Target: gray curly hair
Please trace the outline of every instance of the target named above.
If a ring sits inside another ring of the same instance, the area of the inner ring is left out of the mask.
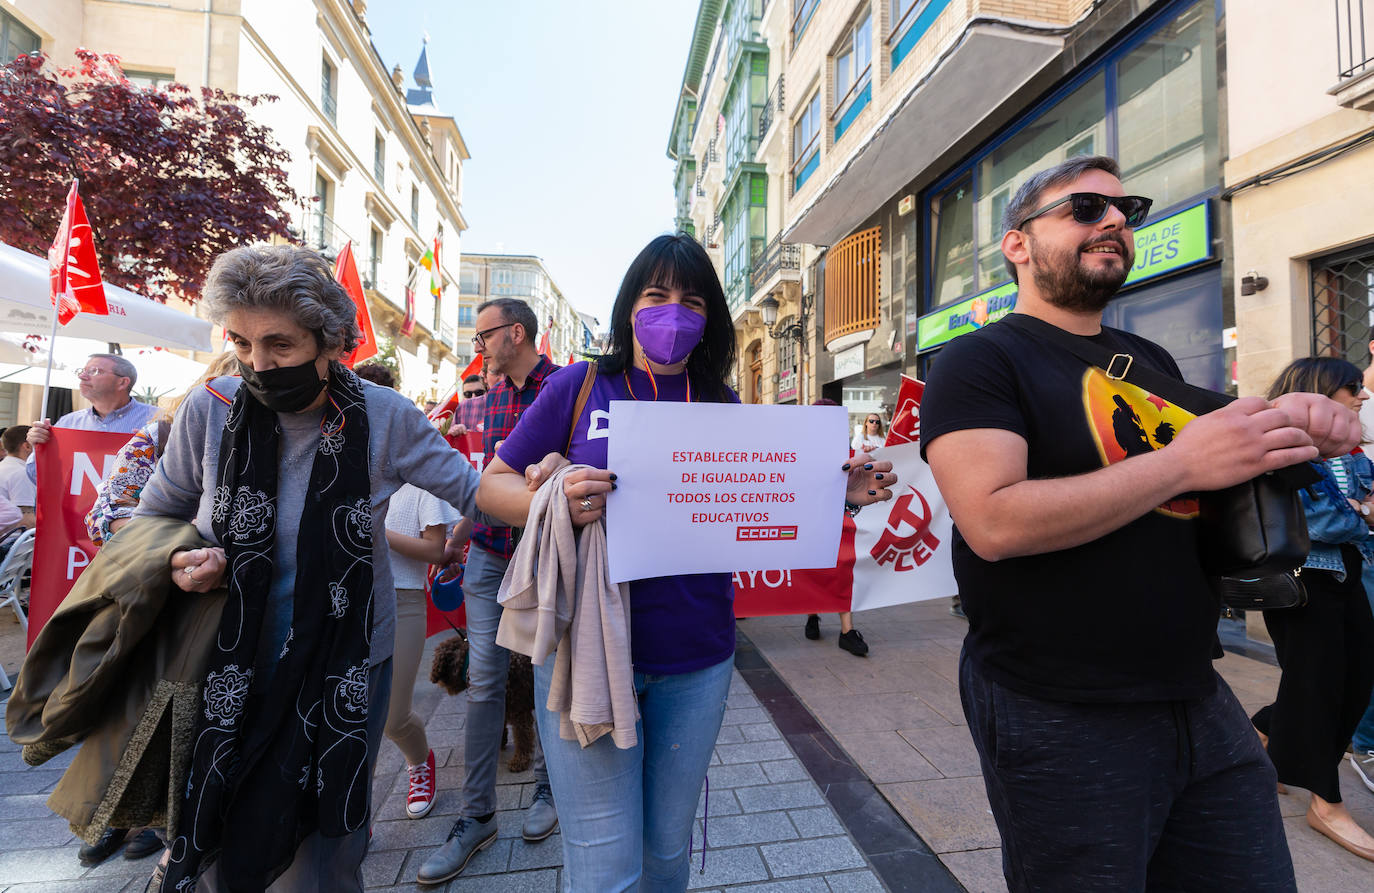
[[[341,349],[346,355],[356,347],[363,336],[356,319],[356,307],[342,286],[335,280],[328,262],[315,251],[291,245],[258,245],[233,249],[218,256],[208,275],[202,298],[210,320],[222,325],[229,313],[238,310],[266,309],[287,314],[303,327],[313,332],[323,350]]]

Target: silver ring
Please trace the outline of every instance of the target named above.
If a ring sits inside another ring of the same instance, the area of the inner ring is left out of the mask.
[[[584,512],[589,512],[593,511],[593,506],[590,497],[585,497],[580,501],[580,506]]]
[[[188,578],[194,580],[193,568],[187,567],[183,569]]]

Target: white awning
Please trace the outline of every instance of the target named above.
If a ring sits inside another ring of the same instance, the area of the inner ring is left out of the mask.
[[[59,336],[88,338],[103,342],[178,348],[205,351],[212,350],[212,324],[125,289],[106,283],[104,289],[110,312],[106,317],[83,313],[59,330]],[[50,298],[49,269],[47,260],[0,242],[0,331],[45,335],[51,331],[53,310]]]

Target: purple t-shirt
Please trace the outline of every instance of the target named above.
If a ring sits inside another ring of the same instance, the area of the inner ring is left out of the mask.
[[[728,573],[660,577],[631,581],[631,645],[634,668],[640,672],[655,674],[681,674],[714,666],[733,655],[735,640],[732,578]],[[496,453],[510,468],[522,470],[552,452],[563,452],[567,446],[574,405],[586,375],[585,361],[562,368],[547,378],[538,396]],[[635,368],[626,375],[599,375],[576,426],[567,457],[574,463],[606,469],[610,401],[630,399],[654,400],[654,387],[645,371]],[[659,400],[682,402],[686,396],[686,374],[656,376]]]

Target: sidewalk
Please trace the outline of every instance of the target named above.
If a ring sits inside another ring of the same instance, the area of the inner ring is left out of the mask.
[[[871,648],[868,658],[858,659],[837,648],[838,618],[823,616],[821,641],[805,640],[802,617],[767,617],[741,621],[740,628],[776,672],[895,809],[967,889],[976,893],[1000,893],[1007,889],[1002,877],[1000,841],[987,802],[976,754],[963,717],[957,686],[957,659],[967,623],[949,615],[947,599],[864,612],[854,619]],[[1360,893],[1374,889],[1374,865],[1341,849],[1306,826],[1307,793],[1296,791],[1279,799],[1301,892],[1306,893]],[[1272,701],[1279,677],[1278,667],[1230,653],[1216,665],[1249,713]],[[1374,795],[1364,787],[1347,762],[1341,769],[1343,796],[1358,822],[1374,829]]]
[[[760,893],[881,893],[885,888],[739,673],[735,675],[711,768],[706,873],[701,875],[701,822],[697,822],[690,890],[751,890]],[[433,812],[422,821],[404,817],[406,782],[404,762],[389,740],[380,753],[374,785],[374,835],[363,869],[367,891],[446,891],[456,893],[556,893],[561,882],[561,840],[558,834],[534,845],[519,839],[521,812],[532,796],[532,773],[510,774],[503,765],[498,780],[500,838],[476,857],[461,876],[445,885],[419,887],[413,883],[420,863],[445,840],[458,808],[462,776],[465,699],[449,697],[428,682],[429,650],[416,687],[416,712],[428,718],[427,730],[437,759],[439,792]],[[23,765],[16,746],[0,735],[0,893],[141,893],[154,864],[153,857],[131,863],[118,855],[91,870],[82,867],[75,856],[81,842],[43,805],[71,754],[37,768]],[[11,655],[18,626],[0,615],[0,654]],[[17,668],[7,656],[4,665],[13,675]]]

